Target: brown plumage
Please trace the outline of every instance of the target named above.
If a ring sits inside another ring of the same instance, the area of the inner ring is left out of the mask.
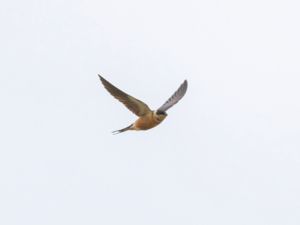
[[[166,111],[174,105],[185,95],[187,88],[187,81],[185,80],[174,94],[157,110],[151,110],[148,105],[141,101],[133,97],[122,91],[103,78],[102,76],[98,75],[102,83],[108,92],[117,99],[121,102],[131,111],[139,117],[134,123],[127,127],[113,132],[116,133],[120,133],[129,130],[147,130],[153,128],[159,124],[165,119],[167,115]]]

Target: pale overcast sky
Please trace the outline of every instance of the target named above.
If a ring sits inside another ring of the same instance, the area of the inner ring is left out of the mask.
[[[7,225],[168,225],[300,225],[300,220],[300,50],[300,2],[296,0],[275,1],[267,0],[240,1],[236,0],[177,1],[103,0],[51,0],[3,1],[0,10],[0,60],[1,141],[0,146],[0,224]],[[128,132],[112,136],[111,131],[125,127],[137,118],[121,104],[108,94],[99,81],[98,73],[125,91],[142,100],[154,109],[160,106],[186,78],[189,83],[187,94],[176,106],[169,110],[169,116],[160,126],[145,132]]]

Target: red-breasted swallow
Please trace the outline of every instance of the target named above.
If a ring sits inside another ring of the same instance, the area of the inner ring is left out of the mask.
[[[113,131],[114,134],[120,133],[129,130],[147,130],[152,128],[156,126],[162,122],[167,116],[166,111],[178,102],[185,94],[187,90],[188,84],[186,79],[171,97],[160,107],[156,110],[151,110],[148,105],[141,101],[133,97],[122,91],[103,78],[102,76],[98,75],[102,83],[108,92],[117,99],[121,102],[131,111],[139,117],[135,122],[124,128],[119,130]]]

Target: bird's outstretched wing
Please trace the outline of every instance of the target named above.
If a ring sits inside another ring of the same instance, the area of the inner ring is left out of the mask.
[[[103,76],[98,75],[102,83],[108,92],[117,99],[121,102],[131,111],[135,114],[140,117],[145,115],[151,111],[147,104],[127,94],[116,87],[102,77]]]
[[[180,86],[174,94],[156,111],[160,111],[164,112],[166,111],[178,102],[185,94],[187,90],[188,84],[186,79]]]

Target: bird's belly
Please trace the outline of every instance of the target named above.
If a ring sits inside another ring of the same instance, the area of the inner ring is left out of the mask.
[[[157,121],[153,118],[145,117],[141,117],[143,118],[139,118],[134,124],[134,128],[137,130],[145,130],[150,129],[156,126],[161,122],[159,121]]]

